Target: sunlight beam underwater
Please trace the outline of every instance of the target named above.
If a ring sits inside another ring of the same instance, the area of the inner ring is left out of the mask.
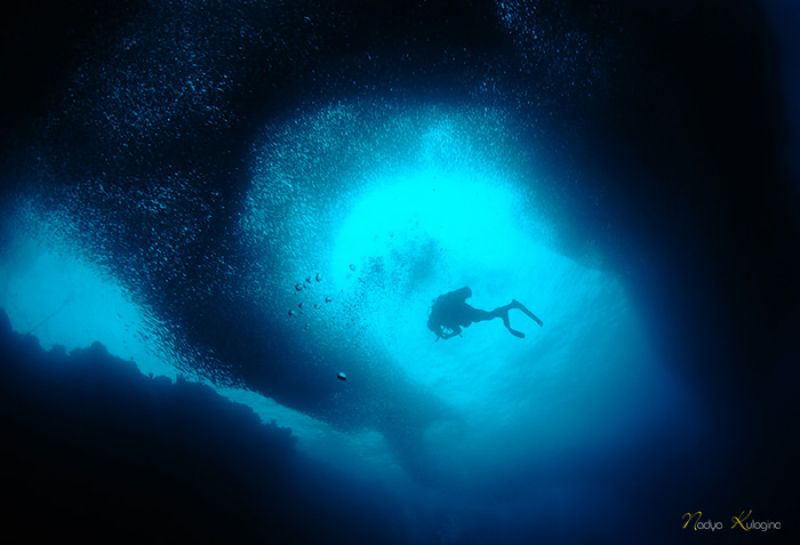
[[[425,428],[419,451],[439,462],[440,471],[477,474],[483,464],[492,464],[495,477],[505,467],[510,471],[521,458],[551,460],[571,449],[607,444],[647,424],[643,411],[630,411],[631,403],[659,407],[670,382],[652,356],[622,285],[607,273],[587,267],[557,253],[552,239],[558,218],[547,218],[536,201],[535,160],[507,131],[507,119],[500,111],[423,106],[402,111],[373,104],[338,104],[294,119],[287,127],[270,127],[254,150],[253,183],[241,221],[242,238],[252,255],[249,286],[253,297],[304,344],[319,347],[320,355],[333,348],[375,371],[399,372],[453,410]],[[547,324],[543,331],[512,311],[512,321],[531,334],[523,342],[510,337],[499,321],[472,325],[462,338],[438,344],[425,324],[434,297],[462,286],[471,286],[473,306],[490,309],[516,298],[530,306]],[[350,382],[358,382],[358,367],[346,370]],[[509,446],[486,457],[498,440]],[[648,412],[652,419],[664,414],[657,408]],[[443,460],[459,459],[457,467]]]

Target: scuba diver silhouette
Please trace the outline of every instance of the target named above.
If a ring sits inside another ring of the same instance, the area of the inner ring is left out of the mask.
[[[472,291],[468,286],[439,296],[433,303],[428,321],[426,326],[437,335],[437,339],[448,339],[461,334],[463,327],[467,327],[473,323],[491,320],[495,318],[501,318],[505,326],[511,334],[522,339],[525,335],[521,332],[512,328],[509,319],[509,310],[514,309],[520,310],[542,327],[543,322],[522,304],[514,299],[508,304],[497,308],[491,311],[487,311],[475,308],[466,303],[466,299],[472,296]]]

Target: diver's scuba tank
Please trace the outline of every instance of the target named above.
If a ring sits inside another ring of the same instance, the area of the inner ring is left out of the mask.
[[[465,287],[459,289],[449,293],[448,296],[454,299],[463,301],[472,296],[472,291],[470,287],[465,286]]]
[[[432,301],[431,312],[432,313],[437,309],[443,306],[448,306],[449,303],[456,302],[463,302],[468,298],[472,296],[472,290],[468,287],[464,287],[441,295]]]

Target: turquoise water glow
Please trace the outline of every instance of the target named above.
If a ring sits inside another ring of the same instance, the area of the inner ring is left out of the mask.
[[[443,403],[450,411],[424,429],[421,450],[443,472],[462,477],[492,470],[493,478],[520,465],[520,461],[548,460],[589,447],[603,448],[665,417],[662,403],[674,386],[655,360],[625,289],[613,275],[562,256],[552,242],[557,219],[542,215],[545,203],[536,203],[536,179],[529,155],[504,132],[502,114],[483,111],[454,112],[428,108],[403,113],[369,112],[375,122],[365,124],[366,115],[357,107],[338,107],[309,115],[271,133],[257,152],[248,212],[242,218],[243,236],[254,255],[251,286],[266,284],[261,301],[280,323],[322,359],[335,351],[374,371],[400,375]],[[472,305],[489,310],[517,297],[545,321],[542,329],[521,314],[512,314],[512,323],[528,335],[523,341],[510,336],[499,321],[472,325],[460,338],[437,342],[425,324],[432,298],[467,284],[473,291]],[[347,368],[349,387],[358,388],[359,373]]]
[[[113,354],[123,359],[134,361],[142,372],[175,377],[174,357],[162,342],[157,340],[160,323],[144,305],[136,303],[125,285],[90,259],[70,235],[70,227],[65,218],[46,214],[32,206],[21,206],[15,222],[17,228],[0,259],[0,307],[6,309],[15,331],[35,335],[45,350],[60,345],[69,350],[87,347],[98,340]]]
[[[675,386],[652,354],[632,300],[614,274],[568,258],[555,245],[559,219],[546,215],[547,203],[538,200],[536,163],[531,152],[521,145],[501,111],[423,107],[402,109],[342,104],[301,115],[284,125],[268,127],[253,148],[252,184],[237,221],[235,251],[247,257],[229,291],[267,311],[264,336],[278,330],[308,355],[292,367],[310,382],[327,380],[328,369],[320,363],[335,359],[349,378],[329,403],[330,413],[309,415],[243,388],[219,385],[218,392],[252,407],[264,418],[292,428],[305,452],[364,475],[366,468],[386,479],[409,461],[409,452],[440,478],[474,484],[509,479],[532,464],[545,469],[565,457],[591,451],[596,454],[620,448],[632,437],[656,428],[676,406]],[[71,350],[100,340],[114,355],[135,360],[143,372],[173,376],[203,356],[161,326],[168,316],[157,316],[126,288],[127,278],[115,278],[70,233],[68,217],[49,215],[33,206],[20,210],[24,217],[0,263],[0,306],[7,309],[16,330],[34,333],[46,347],[61,343]],[[545,321],[542,328],[514,310],[511,323],[528,337],[515,339],[496,321],[472,325],[458,338],[437,342],[425,324],[432,299],[461,286],[472,287],[471,305],[488,310],[517,298]],[[408,389],[439,407],[432,418],[404,420],[393,416],[397,403],[411,403]],[[361,411],[382,411],[375,427],[340,427],[337,421],[370,422]],[[391,441],[404,436],[406,453],[398,457]],[[348,398],[364,400],[364,407],[353,407]],[[209,380],[198,370],[196,380]]]

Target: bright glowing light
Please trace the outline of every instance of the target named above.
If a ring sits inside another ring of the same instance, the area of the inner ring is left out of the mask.
[[[556,218],[543,219],[537,211],[533,170],[517,158],[525,155],[504,132],[502,114],[428,109],[388,115],[341,106],[294,121],[291,129],[278,130],[261,151],[243,227],[254,253],[253,282],[270,285],[262,300],[311,353],[341,352],[387,375],[399,372],[441,401],[451,412],[421,431],[428,454],[442,462],[442,471],[481,473],[488,458],[496,476],[501,467],[517,467],[520,459],[554,459],[570,449],[609,444],[647,422],[641,411],[629,411],[631,405],[657,404],[656,386],[664,393],[669,383],[655,363],[623,287],[613,277],[561,255],[551,242]],[[522,340],[510,336],[499,321],[471,325],[461,338],[438,342],[425,326],[432,298],[468,284],[473,290],[472,306],[489,310],[519,298],[545,321],[542,329],[520,313],[512,311],[512,324],[528,335]],[[303,314],[285,312],[303,302]],[[303,282],[320,272],[325,281]],[[648,418],[657,418],[658,410],[647,410]],[[358,388],[357,376],[348,382]],[[457,467],[444,461],[458,459]]]
[[[514,193],[510,188],[471,176],[467,173],[454,173],[432,169],[398,176],[396,180],[384,180],[371,186],[352,208],[337,236],[331,262],[332,272],[341,284],[350,264],[377,267],[384,265],[392,269],[407,269],[409,260],[426,260],[428,265],[433,265],[441,251],[461,250],[460,259],[472,259],[484,249],[491,249],[492,259],[507,260],[513,251],[519,228],[515,225],[516,215]],[[417,273],[421,275],[433,273],[421,263]],[[423,279],[418,276],[404,280],[411,283]]]
[[[622,338],[632,346],[638,343],[633,326],[626,298],[618,284],[598,271],[588,270],[551,250],[538,240],[525,217],[518,191],[507,184],[458,173],[428,170],[374,182],[353,204],[338,233],[330,257],[330,271],[342,301],[336,308],[341,314],[326,323],[332,337],[359,335],[389,357],[387,364],[400,367],[424,387],[428,387],[471,422],[473,439],[501,425],[535,425],[550,430],[552,442],[565,422],[578,417],[573,404],[577,384],[582,403],[597,402],[596,410],[608,406],[607,389],[631,362],[599,356],[595,351],[612,337]],[[473,325],[464,332],[464,338],[437,343],[425,324],[432,298],[465,285],[473,287],[472,305],[489,310],[516,298],[522,300],[547,321],[543,330],[522,314],[512,312],[512,322],[529,336],[521,341],[510,336],[499,321]],[[608,372],[599,389],[596,378]],[[560,425],[550,426],[555,414]],[[589,427],[587,421],[572,424]]]

